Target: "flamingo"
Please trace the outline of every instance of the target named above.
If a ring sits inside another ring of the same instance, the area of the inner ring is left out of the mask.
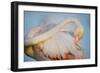
[[[26,55],[30,57],[40,61],[41,59],[41,61],[44,60],[66,60],[79,59],[83,59],[84,57],[80,43],[81,40],[84,34],[84,29],[80,21],[76,18],[69,18],[65,20],[51,29],[49,31],[48,28],[39,26],[40,27],[33,28],[26,36],[25,41],[24,45],[25,43],[25,51],[24,51]],[[75,28],[72,28],[73,27]]]

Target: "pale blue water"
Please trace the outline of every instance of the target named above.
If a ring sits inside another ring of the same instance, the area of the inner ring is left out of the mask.
[[[85,56],[85,58],[90,58],[90,15],[89,14],[85,14],[73,13],[63,13],[51,12],[53,13],[49,12],[38,12],[34,11],[36,12],[32,11],[24,11],[24,26],[25,24],[24,29],[24,34],[28,33],[33,27],[42,25],[46,24],[50,24],[48,25],[53,24],[58,24],[65,20],[66,19],[70,17],[73,18],[77,18],[82,24],[84,28],[84,36],[82,40],[81,41],[81,46]],[[24,55],[24,61],[31,61],[34,59],[27,57],[29,56]]]

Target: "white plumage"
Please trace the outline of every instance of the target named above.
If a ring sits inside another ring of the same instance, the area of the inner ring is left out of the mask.
[[[26,35],[25,42],[25,54],[31,57],[36,59],[37,60],[63,60],[67,59],[65,60],[70,59],[81,59],[83,58],[83,54],[82,52],[79,43],[80,45],[80,41],[83,35],[83,28],[81,23],[75,18],[70,18],[65,20],[60,24],[56,25],[56,26],[49,30],[45,27],[40,27],[34,28]]]

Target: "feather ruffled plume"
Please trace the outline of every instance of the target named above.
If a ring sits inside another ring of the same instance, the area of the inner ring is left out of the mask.
[[[67,19],[62,22],[61,23],[54,26],[50,25],[44,26],[39,26],[34,28],[26,35],[25,42],[25,54],[37,60],[63,60],[78,59],[83,59],[84,57],[81,49],[82,49],[80,45],[80,41],[82,38],[84,34],[84,30],[82,25],[80,21],[78,19],[74,18],[71,18]],[[52,28],[49,28],[50,27]]]

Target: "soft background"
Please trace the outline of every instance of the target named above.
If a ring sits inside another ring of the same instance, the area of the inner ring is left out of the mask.
[[[11,22],[10,24],[11,20],[9,19],[11,19],[10,6],[10,2],[13,1],[15,0],[12,0],[0,0],[0,73],[12,73],[14,72],[10,71],[10,61],[11,55],[10,57],[11,51],[10,53],[11,49],[10,51],[11,47],[10,41],[11,41],[10,37],[11,31],[10,33],[11,26],[10,28],[11,24],[10,26]],[[100,17],[100,0],[20,0],[21,1],[25,1],[38,2],[53,3],[69,4],[84,5],[93,5],[93,6],[97,5],[99,10],[98,11],[99,15],[98,13],[98,29],[99,27],[98,31],[100,31],[100,27],[99,23],[100,25],[100,19],[99,21]],[[34,73],[88,73],[86,72],[91,73],[100,73],[100,61],[100,57],[98,57],[98,64],[99,66],[97,67],[80,68],[67,69],[51,70],[38,71],[34,71]],[[98,56],[100,56],[100,47],[99,42],[100,44],[100,38],[98,38]],[[29,72],[24,72],[27,73],[33,73],[33,71],[27,71]],[[100,37],[100,33],[98,33],[98,37]],[[21,73],[25,73],[23,72],[18,72]],[[16,0],[16,1],[20,1],[18,0]]]
[[[24,11],[24,26],[25,24],[24,29],[24,34],[28,35],[27,34],[29,31],[30,33],[30,30],[34,27],[43,25],[46,26],[46,25],[53,26],[53,25],[62,23],[63,21],[69,18],[74,18],[78,19],[81,23],[84,29],[84,34],[82,39],[81,40],[81,45],[82,49],[85,59],[88,58],[90,58],[90,49],[91,51],[90,46],[90,15],[89,14],[77,13],[71,13],[57,12],[59,13],[55,12],[41,12],[37,11],[39,12],[35,11]],[[25,63],[27,61],[32,61],[32,58],[29,57],[25,55],[24,58]],[[69,30],[73,29],[73,27],[75,26],[71,26],[71,27],[65,29],[71,29]],[[71,30],[73,31],[75,30]]]

